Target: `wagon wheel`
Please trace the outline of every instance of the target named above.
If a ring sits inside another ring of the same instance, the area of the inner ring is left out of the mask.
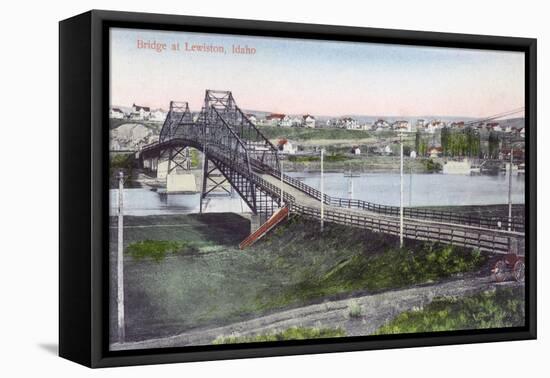
[[[507,268],[506,262],[504,260],[500,260],[496,262],[496,263],[493,270],[494,275],[497,282],[501,282],[505,280],[506,276]]]
[[[519,260],[514,264],[513,271],[513,273],[514,277],[517,282],[524,282],[525,276],[525,265],[523,261]]]

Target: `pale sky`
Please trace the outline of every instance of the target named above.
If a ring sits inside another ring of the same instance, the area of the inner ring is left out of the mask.
[[[344,115],[349,114],[403,116],[424,116],[428,115],[478,117],[488,116],[524,106],[524,54],[519,52],[442,48],[295,39],[127,29],[111,29],[111,105],[130,106],[134,103],[155,108],[167,109],[170,100],[188,101],[192,110],[200,110],[206,89],[231,90],[240,108],[291,114]],[[185,51],[185,43],[223,46],[225,53],[200,52]],[[160,52],[150,49],[138,49],[138,40],[163,43],[167,43],[167,50]],[[257,52],[252,55],[232,54],[232,45],[253,47]],[[171,43],[180,43],[180,51],[170,50]]]

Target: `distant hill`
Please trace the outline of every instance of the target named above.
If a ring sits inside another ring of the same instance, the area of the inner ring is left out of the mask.
[[[507,127],[510,126],[512,127],[521,128],[525,127],[525,118],[521,117],[522,118],[513,118],[502,120],[498,120],[494,122],[498,122],[501,126]]]

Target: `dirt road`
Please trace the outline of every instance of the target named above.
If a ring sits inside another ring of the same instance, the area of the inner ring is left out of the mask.
[[[325,327],[345,329],[347,336],[358,336],[372,334],[380,327],[400,313],[429,304],[435,297],[472,295],[484,291],[493,289],[499,286],[508,286],[519,285],[514,282],[495,283],[491,277],[461,279],[429,285],[425,285],[347,299],[327,302],[274,313],[266,316],[225,326],[206,329],[198,329],[169,337],[121,344],[116,342],[110,346],[114,350],[119,350],[204,345],[211,344],[217,337],[235,335],[242,336],[268,333],[293,327]],[[351,303],[361,306],[361,317],[349,318],[349,307]]]

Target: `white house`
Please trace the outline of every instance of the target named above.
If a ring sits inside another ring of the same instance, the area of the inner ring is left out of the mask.
[[[359,126],[356,120],[350,117],[346,117],[339,119],[339,121],[338,122],[340,127],[351,130],[352,129],[357,129],[360,127]]]
[[[393,129],[398,131],[405,132],[412,132],[412,127],[410,123],[408,121],[404,120],[399,120],[395,122],[394,122],[392,126]]]
[[[378,147],[377,150],[378,153],[384,155],[390,155],[392,154],[392,150],[390,145],[387,145],[383,147]]]
[[[117,108],[111,108],[109,113],[109,117],[113,119],[124,119],[125,115],[123,111],[121,109]]]
[[[447,125],[443,122],[439,120],[431,120],[426,126],[426,130],[428,133],[432,133],[432,134],[446,126]]]
[[[284,154],[295,154],[297,151],[297,146],[293,145],[289,140],[285,139],[281,139],[278,143],[278,149]]]
[[[298,127],[302,126],[302,118],[298,116],[294,116],[290,118],[290,122],[292,127]]]
[[[257,125],[257,121],[258,121],[257,117],[253,114],[246,114],[246,116],[250,122],[254,125]]]
[[[416,159],[417,155],[416,151],[412,150],[411,150],[410,154],[410,158],[412,159]]]
[[[149,107],[141,106],[134,104],[132,106],[132,112],[130,116],[131,119],[136,120],[148,120],[150,116],[151,111]]]
[[[276,126],[280,126],[280,122],[285,118],[285,115],[284,114],[272,113],[265,117],[265,122],[267,125]]]
[[[273,126],[286,127],[291,127],[292,125],[290,116],[283,114],[273,113],[266,116],[266,124]]]
[[[498,122],[494,122],[492,123],[488,123],[487,125],[487,129],[490,130],[497,132],[499,132],[503,131],[502,128]]]
[[[168,113],[161,109],[157,109],[150,113],[150,120],[160,122],[164,122]]]
[[[379,119],[374,123],[373,128],[376,131],[384,131],[389,129],[390,127],[389,123],[386,121],[382,119]]]
[[[525,128],[523,127],[519,129],[519,131],[520,137],[525,138]]]
[[[359,147],[357,146],[353,146],[351,149],[351,153],[355,155],[360,155],[361,153],[361,151]]]
[[[315,128],[315,117],[311,115],[307,114],[302,117],[303,125],[304,127],[311,128]]]
[[[281,121],[280,122],[280,126],[283,127],[291,127],[292,125],[292,117],[288,116],[290,115],[285,115]]]

